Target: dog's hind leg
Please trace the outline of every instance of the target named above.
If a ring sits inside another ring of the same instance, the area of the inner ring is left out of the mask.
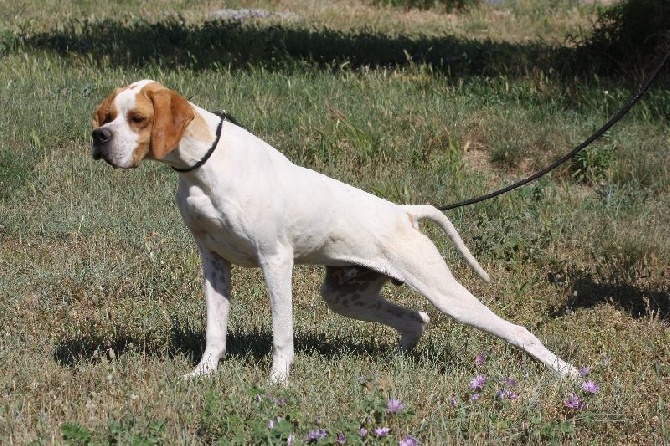
[[[409,286],[425,296],[440,310],[460,322],[474,327],[494,335],[524,350],[549,367],[564,375],[576,376],[579,372],[573,366],[559,358],[542,344],[539,339],[523,327],[511,323],[493,313],[454,278],[437,249],[427,237],[418,231],[407,239],[399,242],[396,246],[411,246],[411,249],[398,249],[389,260],[395,266],[400,278]]]
[[[347,266],[341,267],[327,266],[324,283],[321,288],[321,294],[329,308],[342,315],[363,321],[380,322],[397,330],[401,334],[400,349],[404,351],[410,350],[415,347],[424,331],[429,319],[425,313],[411,310],[393,303],[382,297],[380,293],[383,286],[389,277],[367,268],[360,266]]]
[[[457,249],[475,271],[484,281],[489,282],[490,278],[471,253],[463,241],[458,232],[446,215],[433,206],[427,205],[405,205],[400,206],[407,211],[410,216],[418,221],[427,219],[437,223],[451,239]]]

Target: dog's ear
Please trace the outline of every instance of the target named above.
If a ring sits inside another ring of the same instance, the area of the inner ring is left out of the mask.
[[[161,159],[177,146],[187,126],[195,118],[195,113],[192,107],[185,98],[173,91],[156,83],[156,87],[147,89],[146,94],[153,104],[154,112],[150,146],[151,156],[155,159]]]
[[[98,128],[106,123],[111,121],[116,118],[117,111],[112,107],[114,99],[122,89],[117,87],[113,92],[104,99],[98,106],[94,112],[92,118],[92,123],[94,128]]]

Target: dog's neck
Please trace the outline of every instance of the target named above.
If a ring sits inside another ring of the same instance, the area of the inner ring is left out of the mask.
[[[220,123],[222,118],[195,105],[191,104],[195,112],[195,117],[186,128],[178,146],[164,157],[161,161],[177,169],[185,169],[193,166],[200,162],[216,140],[216,130]],[[195,169],[194,172],[200,169]]]

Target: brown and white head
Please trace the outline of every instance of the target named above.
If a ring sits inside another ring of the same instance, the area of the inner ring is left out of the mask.
[[[143,80],[115,90],[99,104],[93,115],[92,154],[94,159],[103,159],[115,168],[135,168],[146,158],[160,160],[168,153],[177,147],[188,125],[195,117],[193,106],[182,96],[158,83],[150,80]]]

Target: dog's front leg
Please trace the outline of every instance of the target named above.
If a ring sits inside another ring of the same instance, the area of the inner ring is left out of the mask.
[[[226,354],[226,343],[227,325],[230,307],[231,273],[231,264],[227,261],[204,247],[200,247],[200,253],[202,262],[206,303],[206,348],[201,360],[192,372],[182,376],[188,378],[211,374],[216,370],[219,360]]]
[[[261,259],[261,267],[267,284],[272,311],[273,327],[273,352],[271,382],[286,385],[288,381],[289,369],[294,359],[292,303],[292,279],[293,257],[292,253],[284,253]]]

